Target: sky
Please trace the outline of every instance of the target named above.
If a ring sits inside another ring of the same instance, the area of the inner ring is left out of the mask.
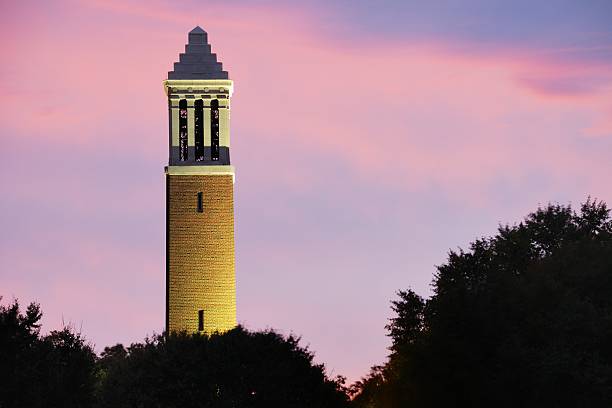
[[[128,344],[163,330],[165,299],[165,192],[163,167],[167,164],[167,105],[162,84],[194,26],[201,25],[236,87],[232,103],[232,163],[236,168],[235,194],[237,303],[238,322],[253,330],[271,328],[300,337],[332,375],[345,375],[351,382],[366,374],[370,366],[384,362],[390,345],[384,327],[391,315],[390,304],[398,290],[410,288],[425,297],[430,296],[432,277],[451,249],[468,248],[471,241],[495,233],[499,224],[516,223],[539,206],[552,202],[577,206],[589,196],[612,203],[612,3],[608,1],[344,1],[215,1],[24,0],[0,3],[0,228],[0,295],[4,304],[14,299],[42,304],[45,331],[68,324],[82,332],[98,351],[117,342]]]

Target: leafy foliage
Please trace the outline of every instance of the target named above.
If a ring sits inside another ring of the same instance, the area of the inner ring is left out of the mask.
[[[0,305],[0,408],[23,407],[89,407],[93,401],[95,358],[93,351],[80,335],[74,333],[68,328],[52,332],[45,336],[40,336],[40,320],[42,316],[39,305],[33,303],[28,306],[24,314],[22,314],[17,300],[8,306]]]
[[[23,314],[16,299],[10,306],[0,306],[0,408],[43,407],[165,407],[307,407],[338,408],[348,406],[348,401],[343,378],[328,379],[323,365],[313,363],[313,353],[299,345],[299,339],[293,336],[284,337],[272,331],[250,332],[240,327],[223,334],[206,335],[181,333],[167,336],[160,335],[132,345],[127,348],[120,344],[105,349],[98,359],[84,339],[69,328],[51,332],[45,336],[40,336],[40,320],[42,316],[39,305],[32,303]]]
[[[531,214],[519,225],[500,227],[496,236],[475,241],[468,251],[453,251],[449,255],[447,263],[439,267],[433,283],[434,295],[425,301],[411,291],[399,291],[399,300],[393,302],[394,316],[387,327],[392,340],[391,353],[387,365],[375,369],[352,390],[357,407],[430,407],[453,406],[486,407],[546,406],[565,407],[608,407],[612,402],[612,222],[606,204],[588,200],[577,214],[570,206],[550,205]]]
[[[343,407],[347,405],[347,398],[343,390],[342,379],[328,380],[322,365],[313,364],[313,354],[298,345],[299,339],[292,336],[286,338],[272,331],[260,332],[251,332],[239,327],[224,334],[202,335],[173,334],[167,337],[159,336],[149,339],[143,344],[135,344],[126,349],[119,345],[105,350],[100,359],[103,379],[99,394],[101,407],[314,407]]]

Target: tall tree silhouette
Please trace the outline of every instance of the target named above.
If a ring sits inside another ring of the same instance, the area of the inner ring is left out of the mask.
[[[93,402],[93,394],[95,383],[95,354],[80,335],[72,332],[70,328],[54,331],[45,336],[40,336],[40,321],[42,313],[38,304],[31,303],[22,314],[17,299],[11,304],[7,306],[0,305],[0,408],[41,407],[89,407]]]
[[[399,299],[393,302],[394,316],[387,327],[392,340],[391,353],[386,366],[376,369],[353,388],[355,406],[364,407],[440,407],[445,406],[494,407],[539,406],[572,407],[609,407],[612,403],[612,225],[609,211],[604,203],[588,200],[577,214],[570,206],[550,205],[529,215],[518,225],[500,227],[496,236],[475,241],[469,249],[450,252],[447,262],[439,267],[433,282],[434,295],[425,302],[412,291],[399,291]]]

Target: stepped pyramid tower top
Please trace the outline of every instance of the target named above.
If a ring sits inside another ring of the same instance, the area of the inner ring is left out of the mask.
[[[174,67],[173,71],[168,72],[168,80],[190,80],[223,79],[229,79],[228,71],[223,71],[222,63],[217,60],[217,55],[211,52],[211,46],[208,42],[207,33],[201,27],[197,26],[188,33],[188,42],[185,46],[185,52],[179,55],[179,61],[174,63]]]

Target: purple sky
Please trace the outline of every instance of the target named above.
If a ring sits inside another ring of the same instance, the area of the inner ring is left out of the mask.
[[[384,330],[394,292],[410,287],[427,297],[435,265],[444,262],[449,248],[466,247],[474,238],[494,233],[498,223],[517,222],[530,211],[549,201],[578,204],[589,195],[612,203],[612,7],[609,1],[557,1],[535,6],[526,1],[368,2],[364,1],[262,2],[134,2],[101,0],[23,1],[0,4],[0,92],[0,183],[3,193],[0,202],[0,296],[42,303],[47,331],[69,322],[83,331],[99,350],[117,342],[130,343],[162,330],[164,321],[164,166],[167,160],[167,109],[162,83],[195,24],[201,25],[235,84],[232,114],[232,160],[237,169],[236,205],[237,293],[239,322],[252,329],[272,328],[300,335],[330,372],[356,379],[386,358],[388,342]]]

